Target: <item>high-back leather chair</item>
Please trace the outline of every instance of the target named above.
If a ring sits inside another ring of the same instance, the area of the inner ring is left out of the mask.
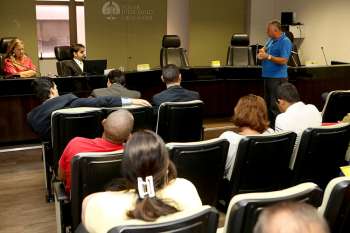
[[[175,35],[164,35],[163,38],[162,43],[162,47],[160,53],[160,66],[163,67],[169,64],[173,64],[181,68],[182,67],[187,67],[190,65],[189,64],[185,49],[180,47],[181,46],[181,42],[179,36]]]
[[[3,74],[4,74],[3,69],[4,62],[8,47],[12,40],[16,39],[16,37],[3,37],[5,38],[1,38],[0,43],[0,75]]]
[[[70,60],[74,58],[73,57],[71,51],[71,47],[69,46],[56,46],[54,49],[56,59],[57,59],[56,65],[57,73],[60,76],[65,76],[65,71],[64,73],[63,65],[66,60]]]
[[[322,196],[322,191],[315,183],[304,183],[293,187],[278,191],[258,193],[238,194],[231,199],[225,220],[224,228],[219,232],[226,233],[252,233],[259,216],[263,209],[272,205],[283,202],[302,202],[307,203],[315,207],[321,206]]]
[[[212,233],[216,233],[218,223],[218,219],[219,215],[215,208],[208,206],[204,206],[195,210],[176,213],[166,217],[175,220],[158,223],[146,223],[143,225],[128,225],[115,227],[108,231],[108,233],[158,233],[162,232],[175,233]]]
[[[65,229],[70,226],[73,232],[81,222],[81,208],[84,198],[90,194],[97,192],[105,191],[107,187],[106,187],[111,181],[122,177],[121,172],[121,167],[123,155],[122,149],[121,151],[105,152],[96,152],[80,153],[74,156],[71,163],[71,193],[70,198],[65,192],[64,186],[62,182],[58,182],[54,183],[55,195],[57,226],[58,232],[66,232]]]
[[[217,204],[219,191],[219,185],[222,179],[224,172],[229,145],[229,142],[224,139],[212,139],[212,140],[188,143],[168,143],[167,146],[169,150],[171,160],[173,161],[177,169],[178,175],[179,177],[188,179],[190,181],[195,185],[203,203],[214,206]]]
[[[203,107],[204,103],[198,99],[194,101],[182,102],[170,102],[162,103],[159,108],[156,129],[156,133],[162,137],[165,142],[190,142],[199,141],[202,139],[203,131]]]
[[[293,184],[297,184],[303,182],[313,182],[319,185],[323,190],[330,180],[339,176],[340,172],[339,167],[346,164],[345,157],[348,148],[350,137],[350,124],[339,124],[332,126],[326,126],[315,128],[309,128],[304,131],[301,138],[297,155],[293,171]]]
[[[230,181],[228,183],[228,191],[225,200],[227,205],[232,196],[241,193],[255,192],[274,191],[289,186],[291,172],[289,168],[289,165],[296,138],[296,134],[292,132],[284,132],[270,135],[265,135],[249,136],[242,138],[239,144],[237,153]]]
[[[294,36],[292,32],[288,31],[286,31],[285,34],[290,40],[291,41],[293,46],[292,47],[292,52],[288,62],[288,66],[295,67],[300,67],[301,65],[300,59],[299,57],[298,48],[294,41]]]
[[[322,121],[325,122],[336,122],[341,121],[349,112],[350,114],[350,90],[336,90],[338,91],[333,91],[328,94],[322,113]]]
[[[339,177],[330,181],[326,188],[323,199],[322,205],[318,209],[320,214],[324,216],[327,221],[332,232],[342,233],[346,233],[350,232],[350,177]]]
[[[227,66],[242,66],[255,65],[253,56],[252,47],[249,46],[249,36],[246,34],[234,34],[231,39],[231,44],[228,49],[227,56]]]
[[[104,108],[105,113],[107,116],[114,111],[116,111],[120,109],[125,109],[132,113],[132,114],[134,118],[134,125],[133,132],[137,132],[136,131],[145,129],[154,130],[154,125],[155,119],[152,107],[147,107],[132,105],[128,106],[111,108]]]

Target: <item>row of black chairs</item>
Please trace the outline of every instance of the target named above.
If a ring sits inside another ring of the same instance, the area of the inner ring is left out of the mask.
[[[54,177],[53,174],[57,174],[59,160],[66,146],[71,139],[77,136],[89,138],[101,137],[103,129],[101,124],[102,120],[112,112],[121,109],[120,107],[112,108],[93,108],[82,107],[80,108],[71,108],[58,110],[52,113],[51,120],[51,142],[43,142],[43,158],[46,178],[47,197],[49,201],[53,199],[51,182]],[[154,115],[154,109],[150,107],[128,106],[126,109],[130,111],[134,117],[134,131],[142,129],[148,129],[153,130],[159,134],[165,142],[176,141],[180,142],[197,141],[202,140],[203,134],[203,101],[197,101],[170,103],[163,103],[158,110],[158,114]]]
[[[278,190],[305,182],[314,182],[324,189],[329,181],[340,174],[339,167],[345,164],[345,154],[350,138],[350,125],[345,124],[336,126],[307,129],[303,135],[293,172],[289,169],[289,165],[296,136],[293,132],[289,132],[272,135],[252,136],[242,139],[239,145],[236,161],[234,165],[231,181],[221,184],[228,150],[228,142],[223,139],[215,139],[201,142],[187,143],[167,143],[170,154],[170,157],[177,167],[179,177],[188,179],[195,185],[204,204],[216,206],[221,198],[227,209],[230,199],[238,194],[253,192],[261,192]],[[56,200],[64,200],[64,204],[71,201],[71,215],[66,213],[62,218],[67,224],[61,224],[64,228],[71,223],[74,230],[79,225],[80,219],[81,205],[83,198],[89,194],[102,190],[107,181],[120,177],[119,171],[122,158],[121,153],[89,154],[75,156],[72,163],[72,183],[71,200],[65,196],[63,184],[55,183]],[[72,223],[68,220],[72,218]]]

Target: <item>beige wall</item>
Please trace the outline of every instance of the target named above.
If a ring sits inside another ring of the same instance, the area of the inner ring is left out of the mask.
[[[172,35],[174,34],[179,36],[181,40],[181,47],[186,48],[184,49],[188,50],[189,44],[189,4],[190,0],[167,0],[167,34]]]
[[[6,37],[10,36],[17,37],[23,40],[25,44],[25,49],[27,54],[32,58],[34,63],[38,64],[38,58],[36,34],[35,8],[34,4],[34,0],[6,0],[8,1],[2,0],[0,2],[0,7],[1,11],[0,16],[0,37]]]
[[[189,49],[189,61],[191,66],[205,65],[209,65],[211,60],[221,60],[222,65],[226,63],[227,49],[229,45],[231,37],[234,33],[241,33],[246,31],[246,15],[247,11],[246,6],[246,0],[222,0],[218,1],[206,0],[190,0],[190,17],[189,32],[190,36]]]
[[[121,9],[122,13],[115,15],[115,19],[106,19],[112,15],[103,14],[102,9],[104,5],[107,1],[101,0],[85,0],[86,34],[87,54],[90,59],[108,58],[108,68],[114,68],[123,67],[128,70],[135,69],[137,64],[148,63],[153,67],[158,67],[162,36],[166,33],[166,1],[162,0],[115,0]],[[151,15],[152,19],[147,18],[139,19],[127,19],[126,16],[131,14],[123,13],[123,9],[128,6],[131,7],[139,6],[142,11],[146,10],[153,13]]]
[[[350,0],[336,0],[332,1],[326,0],[291,0],[251,0],[251,21],[250,30],[252,38],[261,42],[266,38],[265,33],[265,29],[266,21],[275,18],[280,19],[280,13],[283,11],[294,11],[296,14],[296,21],[301,22],[305,24],[304,28],[305,38],[301,43],[300,54],[302,62],[310,60],[315,61],[319,64],[325,64],[321,49],[323,45],[326,53],[328,62],[335,60],[350,62],[350,49],[349,36],[350,13],[349,15],[350,4]]]

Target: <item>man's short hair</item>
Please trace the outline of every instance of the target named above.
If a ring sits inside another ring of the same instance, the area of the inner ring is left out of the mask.
[[[172,83],[177,81],[180,75],[180,71],[178,67],[177,66],[173,64],[170,64],[163,67],[162,72],[162,76],[165,83]]]
[[[273,20],[269,22],[268,25],[272,25],[279,29],[281,32],[282,30],[282,26],[280,21],[276,20]]]
[[[54,87],[55,85],[54,81],[51,78],[47,77],[42,77],[40,78],[36,78],[36,79],[32,81],[31,85],[37,98],[39,98],[39,100],[43,102],[48,99],[49,99],[50,93],[50,89]]]
[[[124,74],[121,70],[117,69],[113,69],[115,70],[110,71],[107,76],[108,79],[110,83],[119,83],[119,84],[124,86],[125,84],[125,78]]]
[[[289,83],[284,83],[277,87],[276,95],[277,99],[283,100],[288,102],[291,103],[295,103],[300,101],[300,97],[297,89],[293,84]]]
[[[305,203],[294,203],[288,202],[286,203],[280,203],[270,207],[265,208],[260,215],[254,229],[254,233],[309,233],[329,233],[329,228],[327,223],[323,217],[317,212],[317,209],[310,205]]]
[[[121,143],[126,142],[131,133],[133,129],[134,123],[134,118],[132,114],[128,111],[123,109],[120,109],[120,110],[112,112],[106,119],[103,124],[104,132],[105,136],[111,141],[115,143]]]
[[[86,47],[82,44],[78,44],[80,43],[72,45],[70,49],[72,56],[74,56],[74,53],[79,51],[81,49]]]

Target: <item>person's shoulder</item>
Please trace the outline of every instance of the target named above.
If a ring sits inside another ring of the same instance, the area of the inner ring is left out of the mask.
[[[223,133],[218,137],[220,138],[229,140],[229,141],[236,138],[240,138],[243,137],[243,136],[239,134],[232,131],[227,131]]]
[[[193,183],[190,181],[186,179],[182,178],[177,178],[173,180],[169,183],[169,184],[167,188],[170,189],[192,190],[196,190],[196,189]]]

